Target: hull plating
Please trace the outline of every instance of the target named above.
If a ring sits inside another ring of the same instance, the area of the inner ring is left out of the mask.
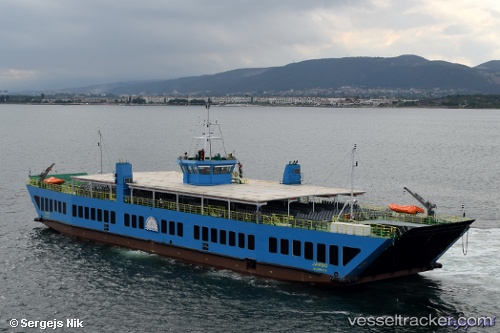
[[[144,251],[149,253],[180,260],[184,262],[220,269],[227,269],[239,273],[284,281],[308,283],[324,286],[335,287],[358,284],[399,277],[415,274],[433,269],[441,265],[416,267],[394,271],[357,277],[340,278],[325,274],[320,273],[316,274],[295,269],[262,263],[252,259],[238,259],[206,253],[172,245],[159,243],[126,237],[64,224],[59,222],[43,219],[38,220],[48,227],[60,233],[80,239],[104,243],[131,249]]]

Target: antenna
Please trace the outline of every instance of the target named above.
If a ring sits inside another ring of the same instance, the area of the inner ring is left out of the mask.
[[[98,130],[99,138],[98,146],[100,147],[100,169],[99,174],[102,174],[103,172],[103,165],[102,148],[102,135],[100,130]]]
[[[210,98],[208,98],[205,107],[207,110],[207,114],[206,127],[204,135],[205,136],[204,149],[207,155],[207,152],[210,159],[212,159],[212,140],[215,139],[222,139],[216,137],[212,138],[212,126],[217,125],[218,125],[216,121],[215,125],[210,122],[210,107],[212,102]],[[219,133],[220,131],[220,125],[219,127]],[[208,151],[207,148],[207,144],[208,146]]]
[[[210,159],[212,158],[212,154],[211,150],[212,146],[210,136],[211,136],[211,132],[210,113],[210,102],[211,104],[210,98],[208,98],[206,106],[207,112],[207,127],[205,133],[206,138],[205,143],[205,151],[207,142],[209,145],[209,155]],[[208,136],[207,134],[208,132]]]
[[[346,216],[349,215],[349,220],[354,220],[354,215],[353,217],[354,209],[354,205],[357,201],[354,197],[354,179],[353,181],[354,175],[354,167],[358,167],[358,163],[355,159],[356,149],[357,145],[355,143],[354,146],[352,150],[351,151],[351,165],[350,170],[351,188],[350,199],[345,201],[345,202],[342,208],[339,213],[336,222],[340,218],[342,214],[347,207],[348,206],[350,207],[349,214],[346,214]]]
[[[355,153],[357,145],[355,143],[354,146],[352,150],[351,161],[351,168],[350,172],[351,184],[351,197],[350,216],[352,220],[353,214],[353,208],[355,200],[354,199],[354,179],[353,181],[354,173],[354,167],[359,163],[355,162]]]

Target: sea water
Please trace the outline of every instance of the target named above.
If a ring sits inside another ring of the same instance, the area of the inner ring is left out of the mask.
[[[63,332],[270,332],[343,332],[347,331],[388,332],[421,332],[448,331],[497,332],[499,327],[467,327],[448,320],[446,327],[424,325],[434,318],[462,318],[472,324],[485,315],[494,319],[500,312],[500,280],[498,251],[500,247],[500,195],[498,190],[500,157],[500,110],[388,109],[369,108],[351,109],[282,107],[212,107],[210,119],[222,124],[226,150],[237,156],[242,163],[245,177],[280,181],[285,163],[299,159],[305,184],[350,187],[350,153],[355,144],[357,165],[352,180],[355,188],[368,191],[359,201],[381,205],[392,203],[418,204],[402,187],[407,187],[438,206],[438,213],[468,216],[477,219],[467,236],[457,242],[440,260],[444,268],[409,277],[338,290],[258,278],[186,264],[146,253],[80,241],[56,233],[33,221],[35,211],[25,188],[28,175],[39,173],[55,162],[55,173],[81,172],[96,173],[100,170],[99,130],[102,134],[103,172],[112,172],[116,161],[129,160],[135,171],[178,170],[176,159],[191,148],[191,138],[206,117],[203,107],[58,106],[0,105],[0,268],[0,332],[38,332],[53,329]]]

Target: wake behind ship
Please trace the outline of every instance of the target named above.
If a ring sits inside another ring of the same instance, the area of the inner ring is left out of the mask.
[[[133,172],[131,163],[117,162],[115,173],[90,175],[83,173],[50,175],[51,167],[38,176],[30,176],[27,187],[37,213],[36,220],[57,231],[75,237],[139,250],[206,266],[275,279],[333,286],[343,286],[414,274],[441,267],[437,260],[467,231],[474,220],[459,217],[447,218],[434,214],[435,206],[425,201],[417,194],[407,189],[428,211],[420,216],[422,208],[398,207],[384,208],[360,205],[357,198],[365,192],[354,190],[302,184],[300,163],[292,161],[286,165],[281,182],[247,179],[243,177],[241,164],[233,154],[226,152],[219,125],[211,123],[209,117],[203,124],[204,133],[193,139],[192,151],[180,155],[177,160],[182,171]],[[354,163],[355,147],[351,155]]]

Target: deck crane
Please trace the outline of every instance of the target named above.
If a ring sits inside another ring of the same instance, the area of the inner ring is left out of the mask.
[[[43,172],[39,175],[41,183],[44,180],[52,169],[55,164],[56,163],[52,163],[51,166],[50,166]]]
[[[437,208],[436,204],[434,204],[429,201],[427,201],[415,192],[415,193],[410,190],[406,187],[403,188],[409,193],[427,209],[427,215],[430,216],[435,216],[435,214],[434,209]]]

